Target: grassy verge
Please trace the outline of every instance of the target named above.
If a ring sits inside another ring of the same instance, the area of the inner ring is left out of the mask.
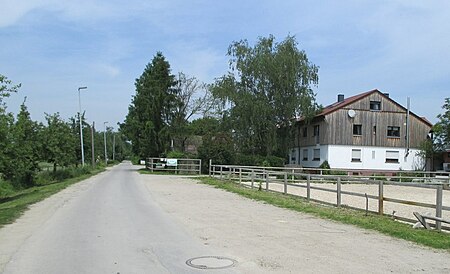
[[[11,223],[23,214],[23,212],[27,210],[30,205],[40,201],[52,195],[73,184],[88,178],[101,172],[105,169],[104,168],[92,170],[89,174],[84,174],[74,178],[67,179],[63,181],[45,185],[41,186],[37,186],[14,192],[14,193],[6,197],[0,198],[0,227],[6,224]]]
[[[374,214],[369,214],[366,216],[364,212],[350,209],[329,207],[314,203],[307,202],[304,198],[296,197],[279,193],[260,191],[240,186],[238,184],[206,177],[199,177],[198,180],[202,183],[214,186],[243,196],[251,199],[265,202],[276,206],[310,214],[322,218],[337,221],[345,224],[349,224],[366,229],[374,230],[390,236],[410,241],[422,245],[439,249],[450,251],[450,233],[433,231],[421,229],[413,229],[410,225],[395,221],[388,217]]]

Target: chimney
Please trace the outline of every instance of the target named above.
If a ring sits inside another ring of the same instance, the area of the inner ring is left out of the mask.
[[[344,100],[344,94],[338,94],[338,102],[343,102]]]
[[[385,96],[389,98],[389,93],[383,93]]]

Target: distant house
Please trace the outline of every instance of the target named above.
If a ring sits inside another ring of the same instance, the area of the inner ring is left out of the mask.
[[[443,151],[443,170],[449,172],[450,172],[450,149],[446,149],[444,153]]]
[[[294,145],[289,152],[290,164],[298,165],[306,167],[318,167],[327,160],[331,168],[337,168],[359,170],[414,170],[424,166],[423,160],[417,155],[421,142],[425,140],[431,129],[432,125],[429,121],[409,111],[404,107],[390,98],[388,94],[383,93],[376,89],[347,98],[340,94],[336,103],[326,107],[309,122],[302,119],[298,120],[295,125],[295,138]]]

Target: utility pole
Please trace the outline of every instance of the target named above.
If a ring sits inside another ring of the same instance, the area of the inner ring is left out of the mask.
[[[105,160],[105,164],[107,167],[107,152],[106,137],[106,124],[109,122],[105,121],[107,122],[104,122],[104,146]]]
[[[82,165],[84,168],[84,151],[83,138],[82,123],[81,106],[81,101],[80,90],[83,90],[88,88],[86,87],[80,87],[78,88],[79,106],[79,116],[80,134],[81,151],[82,161]]]
[[[92,123],[91,132],[91,148],[92,160],[91,158],[92,162],[92,167],[95,167],[95,159],[94,146],[95,148],[94,143],[94,135],[95,131],[94,126],[95,128],[95,122]]]
[[[113,162],[115,159],[115,136],[116,136],[113,132]]]

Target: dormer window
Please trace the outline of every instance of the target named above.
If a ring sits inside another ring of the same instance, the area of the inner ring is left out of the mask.
[[[379,111],[381,110],[381,101],[370,101],[370,110]]]

